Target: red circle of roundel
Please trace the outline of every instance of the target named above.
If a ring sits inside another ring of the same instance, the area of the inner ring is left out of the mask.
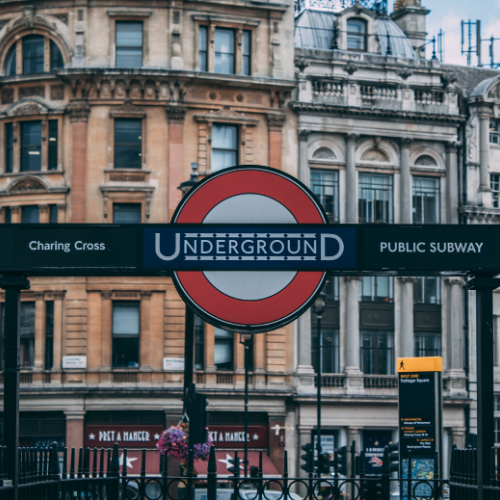
[[[230,297],[221,292],[212,285],[201,271],[174,271],[174,282],[178,290],[205,320],[222,328],[252,332],[264,331],[282,326],[297,318],[319,291],[326,276],[324,272],[299,272],[287,286],[273,296],[258,300],[241,300]],[[327,222],[322,209],[304,186],[295,179],[279,171],[259,166],[244,166],[231,168],[209,176],[191,190],[189,194],[181,201],[172,219],[173,223],[201,223],[212,209],[227,198],[243,194],[259,194],[276,200],[287,208],[299,224],[319,224]]]

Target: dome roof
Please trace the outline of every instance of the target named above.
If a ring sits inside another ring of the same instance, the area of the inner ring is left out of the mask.
[[[398,58],[415,58],[415,54],[412,46],[406,35],[392,19],[385,17],[376,19],[376,31],[378,35],[382,55],[391,55]],[[391,49],[387,54],[388,42]]]

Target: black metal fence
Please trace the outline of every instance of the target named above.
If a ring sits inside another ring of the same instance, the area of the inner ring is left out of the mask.
[[[435,500],[447,498],[447,482],[436,477],[412,478],[410,459],[409,477],[401,482],[390,475],[388,459],[384,461],[383,474],[375,476],[364,475],[362,464],[357,472],[352,468],[352,477],[345,477],[335,473],[327,476],[317,477],[312,469],[306,477],[298,478],[289,477],[286,450],[283,476],[263,477],[261,454],[258,470],[254,469],[252,477],[242,477],[238,458],[236,453],[233,476],[218,476],[215,449],[211,449],[206,477],[198,477],[189,466],[185,475],[176,477],[169,475],[167,459],[162,461],[158,474],[146,474],[146,450],[142,451],[141,471],[139,475],[128,476],[125,464],[120,472],[118,444],[111,449],[80,449],[77,457],[73,448],[70,453],[68,470],[68,457],[66,448],[63,455],[63,467],[60,471],[58,450],[55,442],[51,449],[20,448],[19,484],[17,494],[18,500],[335,500],[399,500],[402,491],[404,500],[409,500],[407,492],[411,492],[410,500]],[[6,449],[0,447],[0,500],[14,500],[16,495],[12,483],[7,480],[5,463]],[[127,463],[127,449],[120,449],[122,464]]]

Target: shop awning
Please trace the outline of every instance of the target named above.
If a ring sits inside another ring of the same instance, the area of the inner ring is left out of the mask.
[[[230,459],[234,459],[235,451],[216,450],[217,477],[226,477],[234,475],[227,469],[233,465],[227,461]],[[264,477],[269,476],[276,477],[280,475],[267,453],[262,452],[262,471]],[[208,461],[200,460],[195,460],[194,467],[197,473],[198,477],[203,477],[207,475]],[[248,451],[248,476],[250,473],[250,467],[254,466],[259,467],[259,451]],[[238,458],[243,462],[244,455],[243,451],[238,450]],[[240,474],[242,474],[244,468],[242,463],[240,463]]]

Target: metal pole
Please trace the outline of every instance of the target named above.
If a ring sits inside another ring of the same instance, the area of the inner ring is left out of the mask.
[[[319,476],[319,463],[321,451],[321,396],[322,374],[322,341],[321,324],[322,316],[317,314],[317,448],[318,478]]]
[[[248,461],[248,402],[249,364],[249,360],[250,346],[253,345],[253,336],[252,338],[244,341],[244,356],[245,378],[244,410],[244,476],[247,477]]]
[[[12,500],[17,500],[18,492],[19,456],[18,452],[19,442],[19,381],[20,359],[20,295],[21,289],[30,289],[30,283],[26,278],[12,277],[5,277],[0,280],[0,287],[5,290],[5,325],[4,374],[4,444],[7,448],[7,477],[12,481],[13,489]]]
[[[187,306],[185,308],[185,341],[184,364],[184,402],[183,400],[184,413],[188,413],[189,409],[189,405],[187,403],[187,392],[193,380],[194,356],[194,327],[195,319],[193,311]]]

